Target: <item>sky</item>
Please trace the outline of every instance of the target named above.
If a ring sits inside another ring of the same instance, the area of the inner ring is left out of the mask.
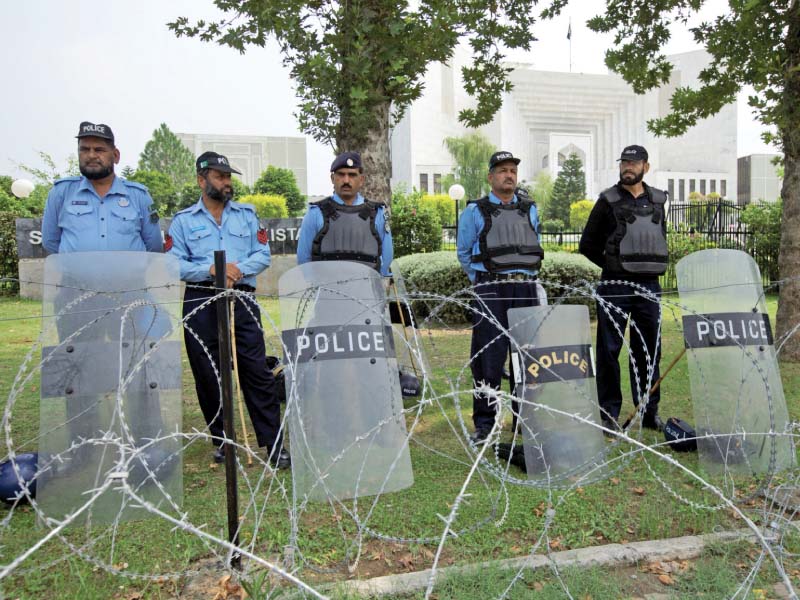
[[[24,176],[17,163],[41,167],[38,151],[49,153],[63,169],[74,150],[78,124],[84,120],[111,125],[122,155],[120,166],[137,164],[140,151],[162,121],[174,132],[282,136],[303,135],[294,116],[297,102],[287,68],[283,67],[277,44],[269,42],[265,48],[251,48],[243,55],[232,49],[192,39],[177,38],[165,25],[177,17],[206,18],[216,15],[212,0],[103,0],[27,0],[23,1],[1,0],[3,17],[0,21],[0,75],[4,83],[0,101],[0,174]],[[612,38],[589,31],[584,21],[601,10],[602,0],[573,1],[560,18],[536,24],[537,40],[530,53],[514,53],[509,59],[528,62],[543,70],[568,71],[570,67],[567,27],[572,22],[572,71],[588,73],[607,73],[602,57]],[[329,167],[334,151],[307,137],[308,193],[330,193]],[[763,128],[750,114],[745,91],[738,102],[738,155],[776,151],[759,140]],[[675,29],[667,53],[686,52],[697,48],[686,30]],[[727,5],[722,0],[708,0],[705,16],[712,16]]]

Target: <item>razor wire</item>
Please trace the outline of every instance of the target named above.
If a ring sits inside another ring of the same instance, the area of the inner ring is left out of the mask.
[[[707,475],[696,465],[689,465],[664,442],[652,443],[641,428],[646,396],[628,427],[612,431],[588,415],[568,412],[472,381],[468,344],[463,344],[458,359],[444,348],[443,333],[469,338],[468,328],[444,322],[439,314],[453,306],[468,314],[491,321],[502,337],[512,337],[469,287],[447,296],[419,290],[409,292],[399,301],[428,305],[427,316],[402,333],[393,327],[398,353],[411,357],[423,377],[420,399],[406,400],[400,415],[391,415],[360,434],[331,459],[334,466],[350,449],[370,440],[391,421],[401,417],[407,426],[403,447],[433,456],[462,473],[461,485],[455,486],[446,512],[431,506],[426,528],[412,532],[378,526],[375,514],[415,488],[343,500],[329,496],[322,502],[295,494],[290,474],[277,473],[266,455],[237,441],[236,448],[245,541],[233,547],[221,532],[224,515],[217,513],[217,523],[198,522],[161,487],[165,501],[157,504],[141,493],[146,486],[160,487],[159,471],[168,467],[170,456],[154,466],[148,463],[148,450],[165,441],[176,443],[178,455],[208,453],[212,436],[201,420],[142,442],[135,440],[125,414],[126,392],[160,342],[146,350],[135,364],[121,369],[114,401],[114,427],[70,443],[61,453],[41,457],[35,480],[48,473],[56,474],[81,447],[116,448],[117,460],[85,493],[85,503],[61,519],[51,517],[42,508],[13,460],[21,449],[35,447],[47,431],[16,441],[14,428],[17,404],[27,402],[24,389],[34,383],[53,355],[40,358],[45,332],[23,357],[9,392],[2,419],[7,457],[22,486],[0,524],[5,535],[13,534],[18,526],[15,514],[29,504],[41,528],[40,537],[11,556],[3,544],[0,582],[23,578],[32,570],[50,569],[74,556],[113,576],[151,582],[185,581],[201,573],[191,562],[170,570],[133,570],[119,566],[129,561],[116,544],[100,549],[101,543],[133,535],[136,521],[125,523],[121,512],[108,526],[86,526],[78,537],[75,526],[102,494],[113,488],[128,506],[138,507],[169,530],[187,535],[224,566],[235,552],[247,559],[239,576],[246,580],[264,568],[275,578],[265,597],[281,597],[292,592],[313,597],[329,597],[327,583],[356,575],[363,557],[374,545],[435,545],[425,597],[431,598],[441,577],[443,552],[469,535],[492,535],[511,520],[512,489],[527,489],[544,494],[541,524],[527,536],[528,556],[552,553],[551,534],[565,505],[580,489],[624,472],[640,460],[652,481],[674,500],[700,512],[730,511],[756,538],[760,552],[733,597],[744,596],[753,587],[756,575],[769,562],[791,595],[797,597],[790,573],[797,568],[797,505],[785,500],[798,490],[797,461],[783,471],[777,470],[774,442],[766,474],[744,479],[751,489],[739,490],[737,477],[725,464],[722,478]],[[509,438],[511,449],[529,440],[544,459],[545,450],[537,441],[538,432],[522,419],[523,407],[566,418],[607,435],[601,454],[557,476],[546,466],[541,478],[526,478],[498,453],[498,441]],[[280,324],[265,310],[258,321],[247,302],[281,300],[277,297],[229,289],[215,291],[174,326],[199,342],[221,388],[220,371],[203,339],[187,324],[192,315],[220,299],[242,301],[273,352],[286,355]],[[552,308],[573,302],[593,303],[611,315],[621,311],[590,282],[580,281],[571,286],[542,280]],[[488,395],[499,414],[486,444],[474,445],[469,439],[469,402],[475,393]],[[769,430],[745,433],[755,439],[796,439],[800,424],[790,420],[783,431],[776,431],[769,378],[746,347],[739,346],[765,388],[770,419]],[[666,315],[687,314],[694,312],[667,292],[657,295],[628,281],[606,282],[629,286],[631,294],[659,304],[662,325]],[[336,284],[344,281],[309,288],[303,309],[312,310],[322,291],[374,311],[373,300],[345,295]],[[279,505],[289,524],[286,541],[269,542],[270,506]],[[650,389],[656,357],[647,355],[646,365],[631,365],[638,389]],[[317,520],[334,529],[339,539],[321,553],[314,538]],[[141,300],[113,307],[120,320],[120,345],[132,311],[149,304]],[[106,294],[101,290],[81,289],[79,297],[47,320],[78,313],[74,308],[87,298]],[[290,388],[279,432],[288,430],[292,411],[297,411],[297,388]],[[504,598],[524,582],[525,566],[518,568],[498,598]],[[569,577],[551,560],[550,568],[567,596],[571,597]],[[462,518],[480,491],[483,514]],[[440,419],[443,430],[433,438],[425,435],[426,423]],[[62,555],[43,557],[45,544],[60,543]],[[729,441],[731,434],[709,432],[697,439]],[[77,338],[90,321],[57,344],[61,348]],[[516,415],[521,432],[506,429],[510,416]],[[297,362],[284,364],[291,380],[296,375]],[[630,343],[622,328],[617,331],[628,354]],[[800,324],[775,344],[779,351]],[[630,322],[630,336],[643,336],[636,323]],[[679,487],[664,471],[685,477]],[[125,473],[144,471],[139,481],[131,481]],[[384,487],[399,459],[399,453],[383,480]],[[324,476],[317,482],[324,492],[329,492]],[[693,495],[680,490],[688,479]],[[189,494],[215,494],[206,487]],[[245,466],[248,453],[256,468]],[[192,393],[183,402],[196,403]],[[322,562],[319,555],[335,555]],[[515,414],[513,401],[521,406]]]

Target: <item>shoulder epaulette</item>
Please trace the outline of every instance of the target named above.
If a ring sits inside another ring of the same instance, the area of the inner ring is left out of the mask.
[[[71,182],[78,181],[82,178],[78,176],[72,176],[68,177],[64,177],[54,181],[53,184],[54,186],[66,182]]]
[[[124,185],[137,189],[139,189],[145,192],[149,192],[148,188],[144,185],[138,182],[133,181],[126,179],[121,179]]]

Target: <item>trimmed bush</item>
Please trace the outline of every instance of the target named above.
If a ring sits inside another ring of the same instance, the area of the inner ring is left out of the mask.
[[[263,194],[250,194],[237,199],[239,202],[252,204],[255,207],[257,215],[260,219],[279,218],[288,218],[289,214],[286,200],[283,196]]]
[[[557,233],[565,230],[565,225],[563,221],[559,219],[546,219],[541,224],[541,228],[542,232],[549,233]]]
[[[471,285],[458,260],[455,253],[451,251],[436,252],[403,256],[395,262],[404,280],[408,293],[435,294],[446,296],[452,296]],[[423,300],[414,300],[412,307],[418,323],[431,316],[430,325],[442,321],[448,324],[462,324],[471,321],[470,312],[451,302],[443,302],[439,300]],[[469,294],[460,297],[464,302],[469,303]]]
[[[442,226],[455,225],[455,202],[446,194],[439,194],[435,195],[426,195],[422,197],[422,203],[433,206],[438,216]]]
[[[454,252],[436,252],[432,253],[408,255],[397,260],[397,267],[404,280],[409,293],[430,294],[455,297],[468,303],[469,294],[459,294],[471,285]],[[600,281],[600,270],[583,256],[562,252],[554,252],[546,255],[540,275],[548,295],[549,303],[582,304],[589,306],[591,314],[595,314],[594,300],[562,287],[566,285],[581,288],[580,281],[585,280],[595,285]],[[430,323],[464,324],[471,321],[471,312],[453,303],[432,299],[422,299],[413,301],[413,308],[419,322],[431,316]]]
[[[18,267],[18,259],[16,239],[16,228],[15,221],[17,217],[13,212],[0,212],[0,252],[2,252],[2,258],[0,258],[0,277],[12,279],[9,281],[4,281],[0,282],[0,293],[5,294],[14,294],[18,293],[19,285],[17,280],[19,276]]]
[[[430,203],[422,202],[422,192],[405,193],[397,190],[393,193],[391,212],[391,226],[395,257],[399,257],[415,253],[437,252],[441,247],[442,243],[442,232],[440,220],[435,207]]]
[[[587,222],[591,212],[595,204],[595,201],[588,199],[582,199],[570,205],[570,216],[569,221],[571,230],[575,231],[579,231],[583,230]]]

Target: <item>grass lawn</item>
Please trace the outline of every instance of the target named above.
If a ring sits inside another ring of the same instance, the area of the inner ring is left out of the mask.
[[[439,397],[421,406],[406,400],[415,483],[404,491],[335,504],[313,503],[297,507],[292,500],[291,475],[284,471],[273,477],[257,466],[240,468],[241,543],[250,551],[268,560],[280,561],[294,537],[294,574],[310,584],[320,584],[430,568],[444,527],[441,517],[449,514],[471,470],[474,455],[465,442],[451,392],[455,389],[469,433],[471,426],[470,374],[468,368],[469,330],[424,330],[422,335]],[[511,466],[507,479],[493,457],[472,476],[452,527],[457,536],[447,539],[439,566],[524,556],[537,546],[538,552],[702,533],[741,527],[743,521],[689,475],[646,452],[631,453],[632,445],[608,442],[614,469],[604,481],[561,491],[531,486],[522,472]],[[212,542],[156,518],[104,528],[73,527],[45,543],[0,583],[0,597],[18,598],[170,598],[176,596],[202,560],[224,556],[224,551]],[[226,539],[224,470],[213,463],[208,442],[188,442],[184,452],[184,509],[188,523],[214,536]],[[669,588],[679,597],[721,598],[733,593],[755,563],[753,547],[716,548],[676,574]],[[0,390],[7,399],[13,378],[39,334],[41,305],[37,302],[0,298]],[[652,574],[636,568],[610,573],[597,570],[563,572],[560,578],[575,598],[599,598],[643,595],[662,588],[641,583]],[[11,513],[0,507],[0,519],[11,515],[0,531],[0,563],[7,564],[38,542],[48,532],[29,507],[18,507]],[[39,380],[31,380],[13,406],[10,429],[15,451],[37,450]],[[474,579],[441,580],[436,598],[488,598],[500,595],[514,574],[489,570]],[[683,358],[662,384],[661,415],[692,419],[688,370]],[[766,517],[765,501],[756,495],[758,482],[749,480],[714,481],[757,523]],[[535,574],[515,582],[508,598],[566,598],[562,584],[550,574]],[[195,396],[192,375],[183,356],[183,432],[205,426]],[[780,365],[791,421],[800,419],[800,364]],[[679,319],[665,311],[662,369],[680,351],[683,344]],[[757,587],[771,585],[778,580],[767,560],[759,571]],[[697,455],[667,453],[694,472],[698,471]],[[279,313],[275,300],[263,300],[265,311],[277,322]],[[664,441],[658,434],[644,430],[640,439],[648,444]],[[278,354],[277,335],[268,330],[268,350]],[[797,553],[795,536],[788,536],[783,547]],[[247,578],[260,583],[259,570],[248,567]],[[631,409],[627,392],[623,413]],[[775,300],[768,302],[774,320]]]

